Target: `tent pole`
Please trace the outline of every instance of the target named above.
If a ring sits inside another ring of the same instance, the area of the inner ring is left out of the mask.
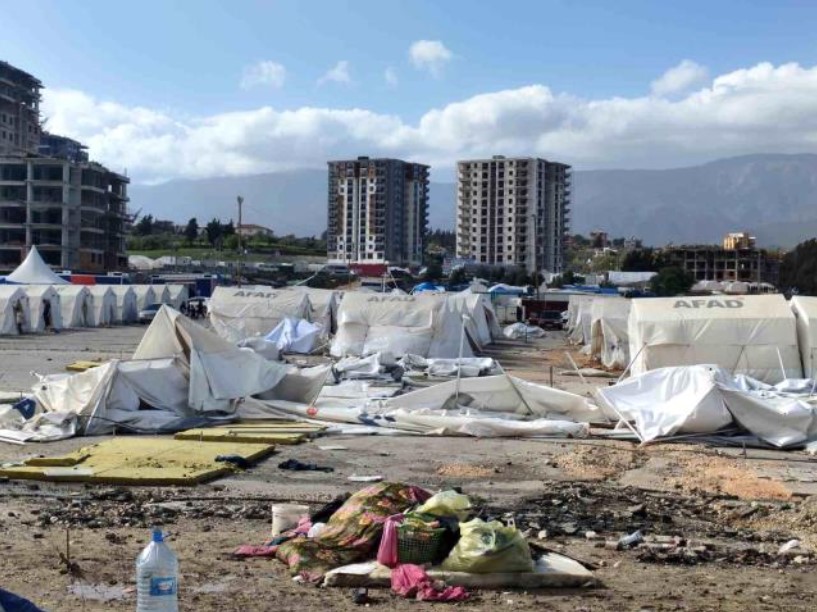
[[[782,375],[782,380],[786,380],[787,377],[786,372],[779,347],[776,347],[777,354]]]
[[[625,369],[617,380],[616,384],[620,383],[626,375],[629,370],[634,362],[646,346],[646,341],[638,351],[635,356],[633,356]]]

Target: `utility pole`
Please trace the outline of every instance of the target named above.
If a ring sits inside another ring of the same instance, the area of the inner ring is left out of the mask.
[[[241,195],[237,196],[238,216],[238,224],[236,229],[239,253],[238,254],[238,263],[237,267],[238,275],[237,284],[240,289],[242,282],[242,272],[243,250],[241,229],[242,227],[242,207],[244,199]]]

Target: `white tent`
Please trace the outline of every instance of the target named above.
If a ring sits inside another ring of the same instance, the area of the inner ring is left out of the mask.
[[[87,287],[83,285],[63,285],[54,288],[59,293],[60,299],[62,322],[63,326],[67,328],[85,327],[93,324],[93,303],[91,295]]]
[[[324,332],[324,337],[336,331],[337,313],[339,304],[342,293],[334,290],[304,287],[306,286],[294,286],[290,290],[303,292],[308,296],[310,305],[310,312],[309,321],[322,325]]]
[[[116,296],[109,285],[93,285],[88,287],[90,293],[92,298],[92,316],[89,325],[98,327],[101,326],[108,326],[114,323],[117,318],[117,300]]]
[[[591,295],[577,295],[569,296],[568,307],[568,317],[567,328],[569,333],[568,337],[571,342],[575,344],[587,344],[590,340],[590,329],[592,318],[591,307],[595,296]]]
[[[209,319],[215,332],[221,337],[234,343],[257,336],[265,336],[270,332],[285,318],[308,319],[310,314],[310,304],[308,295],[301,291],[277,290],[267,287],[244,288],[232,287],[216,287],[208,305]]]
[[[131,268],[142,271],[147,271],[159,267],[156,262],[156,261],[148,257],[139,255],[130,255],[128,258],[128,266]]]
[[[331,354],[337,357],[348,356],[365,356],[380,352],[388,352],[397,357],[408,353],[425,357],[458,357],[463,320],[455,311],[446,307],[447,296],[428,294],[408,296],[346,292],[341,302],[338,315],[338,330],[331,348]],[[469,357],[473,355],[469,342],[464,342],[463,357]]]
[[[189,291],[187,285],[181,284],[169,284],[165,286],[169,295],[170,304],[174,309],[178,310],[184,302],[188,300],[189,296]]]
[[[45,318],[45,314],[46,304],[49,304],[52,329],[60,329],[63,327],[62,322],[62,314],[59,293],[50,285],[24,285],[23,288],[28,298],[31,316],[30,325],[31,332],[41,332],[46,329]]]
[[[269,361],[249,350],[240,349],[168,307],[162,307],[144,335],[134,354],[134,359],[158,359],[172,357],[182,359],[189,372],[189,406],[198,411],[229,411],[233,400],[270,390],[276,386],[288,372],[287,366]]]
[[[733,373],[743,373],[765,382],[776,382],[786,378],[800,378],[802,374],[797,339],[795,317],[782,295],[760,295],[735,297],[710,296],[703,298],[686,297],[633,299],[628,326],[633,375],[654,369],[671,366],[705,364],[717,365]]]
[[[620,298],[608,298],[592,301],[591,311],[590,354],[599,358],[604,366],[610,368],[625,368],[629,362],[629,347],[628,322],[631,305],[631,300]]]
[[[116,313],[114,321],[117,323],[132,323],[137,320],[138,314],[137,296],[133,289],[130,285],[111,285],[110,287],[116,298]]]
[[[13,272],[6,277],[7,282],[18,284],[43,285],[61,285],[69,283],[57,275],[43,260],[36,248],[33,246],[24,260]]]
[[[475,348],[479,349],[492,343],[494,339],[501,337],[503,333],[492,305],[490,298],[487,294],[473,293],[470,289],[458,293],[446,295],[446,308],[460,317],[467,314],[466,326],[469,336],[475,345]]]
[[[137,304],[137,310],[145,309],[153,304],[158,303],[156,294],[153,285],[132,285],[132,288],[136,296]]]
[[[155,303],[158,303],[170,305],[172,301],[170,292],[167,285],[151,285],[155,296]]]
[[[817,297],[793,296],[790,305],[796,317],[796,323],[799,347],[803,368],[806,376],[817,377],[817,340]]]
[[[12,285],[0,285],[0,335],[14,335],[18,334],[17,321],[17,315],[19,311],[22,315],[22,326],[24,332],[30,330],[30,314],[29,301],[25,292],[20,286]]]

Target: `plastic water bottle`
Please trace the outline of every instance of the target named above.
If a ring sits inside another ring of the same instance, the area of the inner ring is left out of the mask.
[[[151,542],[145,547],[136,560],[137,585],[137,612],[178,612],[178,561],[176,556],[164,540],[162,530],[153,527]]]

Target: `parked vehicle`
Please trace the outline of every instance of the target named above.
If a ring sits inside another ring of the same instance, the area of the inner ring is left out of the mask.
[[[138,314],[138,321],[141,323],[149,323],[153,320],[163,304],[159,303],[154,303],[139,311]]]

